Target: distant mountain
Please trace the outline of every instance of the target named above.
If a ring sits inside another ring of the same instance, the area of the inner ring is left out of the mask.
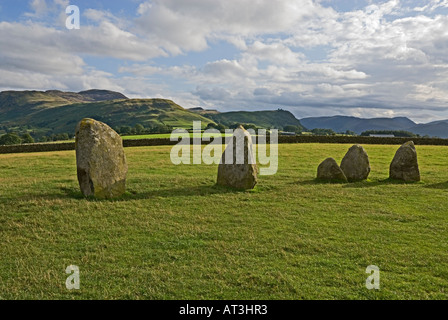
[[[51,90],[46,92],[36,91],[8,91],[0,92],[0,126],[13,129],[26,126],[40,130],[44,132],[48,131],[53,133],[74,132],[76,124],[84,117],[91,117],[105,122],[111,126],[133,126],[138,123],[148,126],[152,124],[163,124],[175,127],[184,127],[188,128],[192,126],[192,121],[201,121],[204,127],[214,121],[189,111],[169,100],[161,99],[129,99],[120,93],[106,90],[89,90],[76,93]]]
[[[94,89],[80,92],[67,92],[55,90],[41,91],[6,91],[0,92],[0,133],[6,130],[32,130],[40,134],[47,133],[73,133],[76,125],[83,117],[91,117],[104,122],[113,127],[126,126],[133,126],[138,123],[148,127],[158,123],[174,127],[191,128],[193,121],[201,121],[204,128],[210,123],[221,123],[225,125],[230,125],[235,123],[250,124],[264,128],[282,128],[288,125],[311,129],[317,128],[332,129],[337,132],[353,131],[359,134],[367,130],[401,130],[410,131],[416,134],[448,138],[448,120],[438,121],[425,124],[417,124],[406,117],[366,119],[348,116],[314,117],[298,120],[291,112],[283,110],[221,112],[199,108],[185,109],[170,100],[160,99],[130,99],[121,93],[107,90]]]
[[[400,130],[409,131],[423,136],[426,135],[433,137],[448,138],[448,120],[438,121],[425,124],[417,124],[411,120],[405,117],[385,118],[373,118],[367,119],[348,116],[334,116],[330,117],[316,117],[304,118],[300,120],[303,125],[310,130],[316,128],[331,129],[337,132],[344,132],[348,130],[354,131],[358,134],[368,130]]]
[[[293,125],[303,129],[303,127],[301,123],[290,111],[280,110],[256,111],[251,112],[245,111],[225,112],[221,113],[211,114],[206,114],[206,116],[212,119],[216,122],[221,123],[226,125],[236,123],[242,123],[253,124],[259,127],[267,128],[271,127],[278,128],[282,128],[288,125]]]
[[[441,121],[436,121],[425,124],[418,124],[414,126],[409,128],[408,131],[424,136],[424,135],[441,137],[442,138],[448,138],[448,120],[443,120]]]
[[[245,123],[265,128],[271,127],[282,128],[287,125],[294,125],[302,128],[300,121],[289,112],[283,110],[246,112],[242,111],[221,113],[216,110],[206,110],[202,108],[185,109],[170,100],[160,99],[129,99],[121,93],[112,91],[95,89],[79,92],[67,92],[55,90],[41,91],[8,91],[0,92],[0,130],[31,130],[39,134],[50,133],[73,133],[76,125],[83,117],[90,117],[104,122],[113,127],[128,126],[134,126],[139,123],[148,127],[158,123],[174,127],[191,128],[193,121],[201,121],[204,128],[210,123],[220,122],[224,124]]]
[[[55,90],[49,90],[44,92],[40,91],[6,91],[0,92],[0,121],[1,123],[19,120],[33,116],[36,112],[40,112],[41,110],[81,102],[90,102],[117,99],[129,99],[121,93],[105,90],[96,90],[82,91],[77,93],[71,92],[66,92]]]
[[[309,129],[322,128],[334,130],[336,132],[343,132],[350,130],[359,134],[367,130],[406,130],[410,127],[416,125],[416,123],[405,117],[387,118],[375,118],[367,119],[348,116],[334,116],[330,117],[316,117],[304,118],[300,120],[305,127]]]

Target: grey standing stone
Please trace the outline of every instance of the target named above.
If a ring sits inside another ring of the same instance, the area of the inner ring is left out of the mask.
[[[218,169],[217,184],[238,189],[253,189],[257,182],[258,168],[256,164],[252,148],[252,138],[248,131],[241,126],[239,126],[235,131],[233,136],[230,141],[223,154]]]
[[[317,179],[321,180],[334,181],[347,182],[347,179],[344,173],[339,166],[336,161],[332,158],[327,158],[318,166],[317,173]]]
[[[370,165],[368,156],[366,152],[362,146],[357,144],[352,146],[348,151],[342,160],[340,167],[344,173],[347,178],[347,180],[351,182],[356,181],[366,180],[370,172]]]
[[[125,192],[126,177],[128,168],[121,138],[116,132],[107,125],[94,119],[84,118],[77,126],[76,130],[75,143],[78,181],[82,192],[84,196],[92,196],[100,199],[117,197],[121,195]]]
[[[390,178],[395,179],[402,180],[408,182],[415,182],[420,181],[420,175],[417,157],[417,153],[413,141],[408,141],[401,146],[397,151],[390,165]]]

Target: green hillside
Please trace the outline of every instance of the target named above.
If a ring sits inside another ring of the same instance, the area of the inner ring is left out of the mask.
[[[48,91],[6,91],[0,92],[0,123],[3,125],[28,122],[35,114],[43,110],[75,103],[100,101],[116,99],[126,99],[128,98],[120,93],[106,90],[94,90],[82,91],[77,93],[73,92],[64,92],[56,90],[50,90]]]
[[[25,128],[31,128],[34,132],[47,133],[73,133],[78,122],[85,117],[90,117],[104,122],[113,127],[128,126],[133,126],[139,123],[148,127],[155,124],[162,124],[173,127],[191,128],[193,121],[201,121],[203,128],[213,121],[198,114],[189,111],[169,100],[159,99],[129,99],[120,93],[106,90],[89,90],[76,93],[52,90],[43,92],[39,91],[6,91],[0,93],[0,128],[21,131]]]
[[[303,127],[300,122],[291,112],[279,109],[280,110],[258,111],[251,112],[245,111],[241,111],[229,112],[213,114],[207,114],[207,116],[217,122],[222,124],[227,125],[234,123],[242,123],[253,124],[258,127],[267,128],[282,128],[288,125],[298,126],[303,129]]]
[[[185,109],[170,100],[162,99],[130,99],[118,92],[94,89],[80,92],[64,92],[56,90],[42,91],[8,91],[0,92],[0,135],[11,130],[20,133],[31,132],[34,137],[64,133],[73,134],[77,124],[82,118],[89,117],[102,121],[115,128],[119,128],[124,126],[133,127],[137,124],[141,124],[146,128],[162,125],[190,129],[194,121],[201,121],[203,129],[210,123],[219,123],[229,126],[236,123],[251,124],[263,128],[277,128],[281,129],[288,125],[292,125],[303,129],[300,121],[296,119],[292,113],[282,110],[248,112],[244,111],[220,113],[217,111],[201,113],[194,110]]]
[[[104,122],[113,127],[128,126],[134,126],[139,123],[146,127],[156,124],[163,124],[174,127],[191,128],[193,121],[201,121],[204,128],[211,120],[186,110],[180,106],[169,100],[159,99],[130,99],[126,100],[117,100],[86,103],[77,103],[43,110],[30,119],[25,122],[33,127],[43,128],[50,128],[54,133],[63,132],[74,132],[76,125],[82,118],[89,117]]]
[[[0,122],[3,124],[30,117],[43,109],[56,107],[59,106],[82,101],[82,97],[78,97],[74,96],[70,97],[66,96],[66,97],[51,93],[36,91],[5,91],[0,93]]]

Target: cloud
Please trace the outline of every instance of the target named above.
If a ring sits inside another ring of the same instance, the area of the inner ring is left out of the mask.
[[[337,11],[332,1],[290,0],[235,0],[219,1],[197,0],[161,0],[145,1],[136,6],[135,16],[122,16],[119,12],[86,7],[82,13],[81,29],[69,31],[63,27],[64,14],[59,9],[68,4],[67,0],[34,0],[29,3],[33,12],[27,15],[28,20],[19,22],[0,22],[0,47],[9,49],[0,51],[0,86],[24,88],[86,88],[102,86],[134,96],[171,98],[187,107],[200,105],[225,110],[238,108],[250,110],[283,106],[295,112],[296,116],[331,113],[370,115],[407,115],[426,118],[430,110],[436,118],[441,114],[448,116],[448,59],[446,53],[448,46],[448,18],[446,11],[448,0],[430,0],[416,6],[416,2],[384,1],[378,2],[364,1],[367,6]],[[104,72],[98,64],[88,65],[90,56],[116,60],[117,70]],[[238,52],[228,56],[214,52],[217,42],[224,48],[231,47]],[[49,15],[58,16],[55,20],[41,18]]]
[[[30,3],[30,7],[32,8],[33,12],[31,13],[26,13],[27,16],[34,16],[39,17],[43,16],[47,14],[49,9],[47,5],[46,0],[32,0]]]
[[[289,1],[285,0],[259,0],[255,3],[251,0],[230,0],[217,2],[205,0],[195,0],[193,4],[189,1],[177,0],[158,0],[141,4],[138,11],[140,15],[136,22],[140,32],[150,34],[167,50],[174,55],[189,51],[201,51],[207,48],[209,39],[225,39],[235,43],[240,40],[238,45],[242,47],[241,37],[252,37],[262,34],[272,34],[292,31],[298,26],[300,22],[309,16],[318,15],[327,10],[310,0]],[[232,36],[237,35],[236,42]]]

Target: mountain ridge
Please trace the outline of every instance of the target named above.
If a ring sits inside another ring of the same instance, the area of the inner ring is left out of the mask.
[[[104,122],[115,128],[122,126],[133,126],[140,124],[149,127],[156,125],[162,125],[173,127],[191,128],[193,121],[201,121],[203,129],[211,123],[216,123],[217,119],[222,122],[236,122],[246,124],[252,124],[259,127],[282,127],[289,124],[301,126],[299,121],[290,111],[274,110],[249,112],[243,111],[239,112],[221,113],[215,110],[206,110],[199,107],[192,110],[186,109],[168,99],[130,99],[120,93],[106,90],[92,89],[78,92],[66,92],[57,90],[37,91],[6,91],[0,92],[0,129],[15,130],[23,128],[51,133],[69,133],[74,132],[76,124],[84,117],[94,118]]]
[[[0,128],[3,132],[22,128],[52,133],[73,132],[75,124],[84,117],[91,117],[105,122],[114,127],[141,124],[148,126],[161,125],[176,127],[190,128],[193,121],[201,121],[204,128],[210,123],[229,125],[236,123],[249,124],[265,128],[282,128],[288,125],[310,130],[315,128],[330,129],[339,132],[353,131],[358,134],[368,130],[399,130],[410,131],[416,134],[448,138],[448,120],[440,120],[427,123],[416,123],[406,117],[384,118],[362,118],[351,116],[306,117],[299,120],[289,111],[280,109],[274,110],[220,112],[216,110],[209,110],[199,107],[186,109],[168,99],[131,99],[119,92],[99,89],[91,89],[77,92],[54,90],[40,91],[34,90],[16,91],[12,90],[0,92]]]
[[[448,120],[440,120],[427,123],[416,123],[408,118],[406,117],[400,117],[386,118],[382,117],[374,118],[362,118],[351,116],[339,116],[309,117],[300,119],[301,123],[310,130],[316,128],[327,129],[331,129],[337,132],[344,132],[348,130],[353,131],[358,134],[368,130],[398,130],[409,131],[415,134],[433,136],[437,136],[443,138],[448,138]]]

